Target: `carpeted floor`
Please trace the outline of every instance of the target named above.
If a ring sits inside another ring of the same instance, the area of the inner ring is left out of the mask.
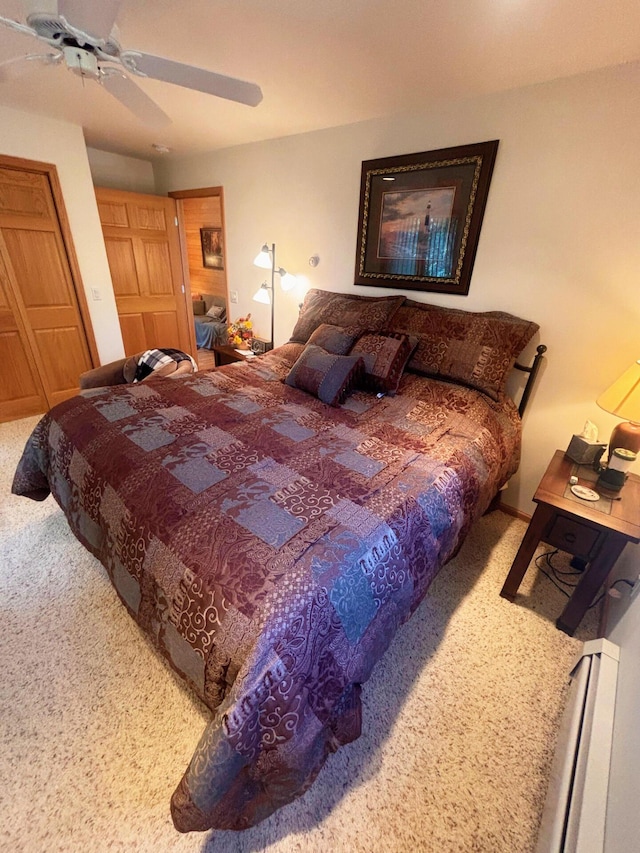
[[[555,629],[554,622],[565,599],[531,566],[515,605],[499,598],[499,591],[525,529],[524,523],[497,512],[480,520],[456,559],[443,569],[413,619],[402,628],[364,690],[363,737],[330,758],[310,792],[257,827],[242,833],[177,834],[172,825],[167,804],[208,719],[206,709],[187,691],[151,647],[117,599],[102,568],[74,538],[52,498],[40,504],[9,495],[10,482],[23,445],[36,419],[0,425],[0,671],[0,850],[33,853],[123,851],[201,851],[208,853],[280,853],[337,851],[459,853],[524,853],[533,849],[569,671],[583,641],[596,635],[597,615],[590,613],[573,639]]]

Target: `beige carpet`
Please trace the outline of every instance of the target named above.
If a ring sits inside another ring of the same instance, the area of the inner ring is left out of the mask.
[[[207,721],[207,712],[159,658],[118,601],[100,565],[76,542],[52,498],[40,505],[8,494],[12,474],[34,419],[0,425],[0,670],[0,849],[4,851],[155,851],[322,853],[326,851],[524,853],[533,849],[569,670],[583,640],[595,636],[596,616],[591,613],[573,640],[553,627],[564,601],[549,581],[530,568],[517,605],[499,598],[500,589],[526,525],[499,512],[481,519],[456,559],[443,569],[414,618],[401,630],[364,690],[364,733],[360,739],[331,757],[308,794],[246,833],[176,834],[169,816],[168,802]]]

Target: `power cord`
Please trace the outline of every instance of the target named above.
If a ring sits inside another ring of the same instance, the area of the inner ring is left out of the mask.
[[[583,573],[579,570],[569,571],[564,571],[553,564],[552,558],[559,553],[559,549],[554,549],[538,556],[535,560],[535,563],[540,572],[552,582],[554,586],[568,598],[572,595],[561,584],[572,590],[577,586],[577,580],[575,583],[564,579],[560,576],[569,577],[578,577]],[[551,574],[544,569],[542,564],[546,564]]]
[[[620,578],[622,579],[618,579],[611,584],[608,590],[602,592],[594,602],[589,606],[589,610],[593,608],[604,598],[606,594],[618,584],[626,584],[632,588],[636,582],[624,578]]]
[[[560,553],[558,548],[540,555],[535,559],[535,563],[539,571],[552,582],[554,586],[568,598],[573,594],[562,587],[568,587],[572,592],[579,583],[565,580],[560,576],[569,577],[577,577],[583,574],[582,570],[565,571],[554,565],[552,561],[553,557]],[[610,589],[614,588],[619,584],[625,584],[632,588],[634,587],[636,581],[624,578],[619,578],[610,585],[609,589],[602,592],[591,604],[588,609],[592,609],[598,605]],[[551,574],[545,570],[544,565],[550,570]]]

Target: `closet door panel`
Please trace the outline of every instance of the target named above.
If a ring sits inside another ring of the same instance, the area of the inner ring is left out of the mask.
[[[35,172],[17,169],[0,167],[0,212],[5,217],[11,217],[15,219],[14,225],[18,228],[20,223],[30,218],[41,223],[57,219],[48,179],[45,175]]]
[[[44,411],[77,392],[79,375],[93,366],[88,337],[92,335],[87,313],[86,328],[79,301],[86,308],[60,187],[54,166],[0,155],[0,356],[5,369],[0,372],[0,419],[4,420]]]
[[[26,332],[15,303],[11,296],[6,268],[2,255],[2,247],[0,244],[0,362],[3,366],[0,384],[0,422],[37,414],[46,411],[48,407],[46,397],[31,352]]]
[[[48,389],[50,398],[55,404],[76,394],[78,383],[77,364],[81,363],[85,357],[84,342],[75,325],[65,327],[58,325],[52,328],[34,329],[34,335],[39,351],[42,356],[42,368],[44,372],[45,385]],[[64,357],[50,357],[55,353],[64,353]]]
[[[66,267],[64,249],[58,234],[47,230],[3,229],[4,240],[10,258],[15,281],[19,283],[20,296],[27,318],[27,323],[33,332],[32,340],[36,349],[35,355],[49,403],[53,405],[77,393],[79,374],[92,367],[69,271]]]

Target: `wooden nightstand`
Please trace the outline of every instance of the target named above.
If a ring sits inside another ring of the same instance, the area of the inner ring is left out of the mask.
[[[556,621],[556,626],[568,634],[572,635],[598,591],[607,578],[627,542],[640,542],[640,477],[633,474],[629,476],[616,501],[603,496],[598,502],[588,502],[574,496],[568,482],[572,475],[578,476],[579,484],[594,489],[596,476],[589,466],[579,466],[564,456],[564,451],[557,450],[534,495],[537,507],[500,593],[503,598],[513,601],[540,540],[584,560],[586,564],[583,574],[562,613]]]
[[[236,362],[250,360],[256,357],[251,350],[247,350],[246,353],[237,351],[232,345],[221,345],[213,347],[215,367],[218,367]]]

